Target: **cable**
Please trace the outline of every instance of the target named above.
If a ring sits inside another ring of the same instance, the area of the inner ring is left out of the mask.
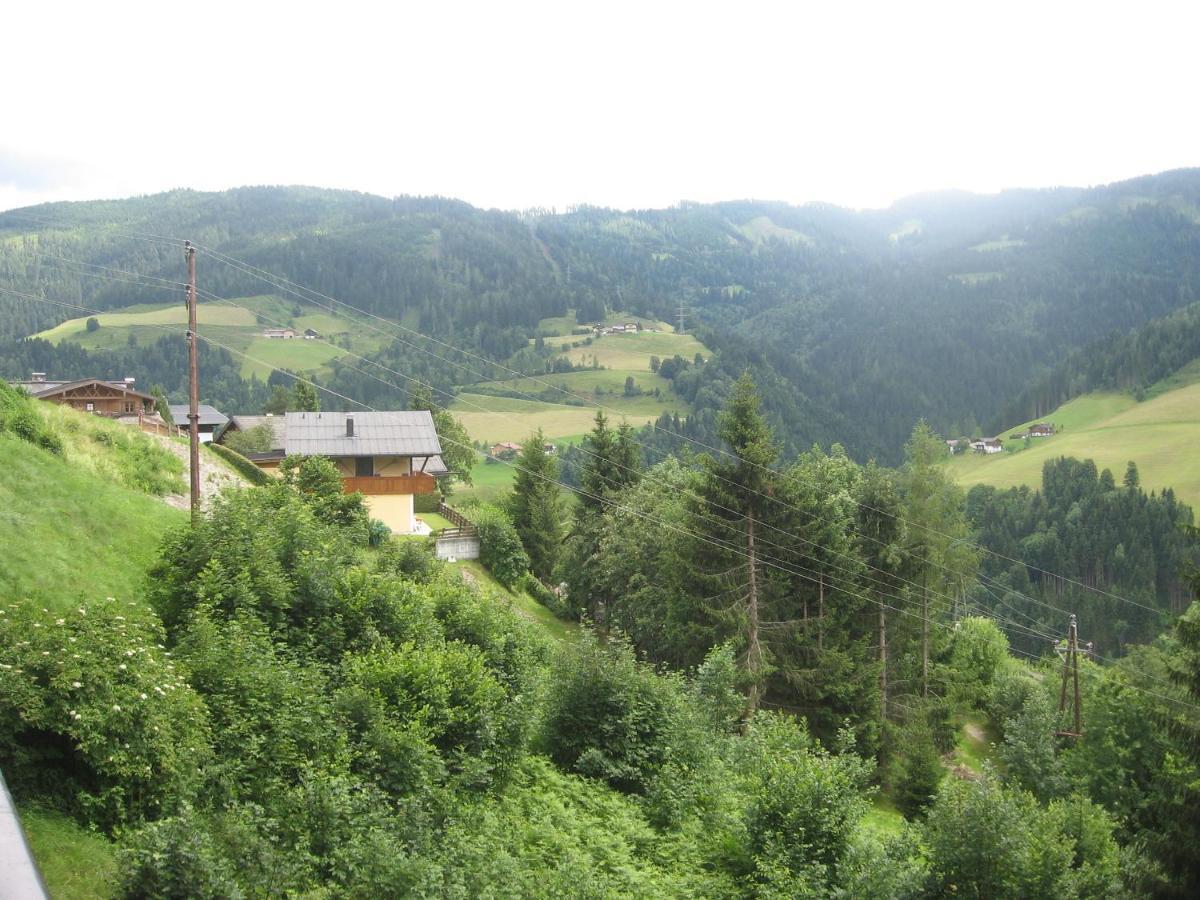
[[[297,292],[297,289],[370,317],[390,326],[415,335],[490,365],[494,365],[519,379],[531,378],[535,383],[542,384],[585,402],[590,402],[598,408],[620,415],[616,411],[588,398],[542,380],[536,376],[530,376],[491,362],[480,356],[409,328],[404,325],[360,309],[314,289],[305,287],[275,274],[202,245],[197,248],[230,267],[249,275],[255,276],[277,288],[283,289],[302,299],[313,300]],[[1057,577],[1078,587],[1119,600],[1158,614],[1158,610],[1116,594],[1040,568],[990,549],[971,541],[972,546],[995,557],[1025,565],[1032,570]],[[952,541],[958,538],[869,505],[854,501],[861,508],[870,510],[931,534]],[[723,449],[714,447],[682,434],[675,434],[680,438],[714,453],[718,453],[777,476],[787,478],[786,473],[781,473],[772,468],[742,461],[735,455]],[[1060,609],[1061,614],[1068,614],[1068,610]]]

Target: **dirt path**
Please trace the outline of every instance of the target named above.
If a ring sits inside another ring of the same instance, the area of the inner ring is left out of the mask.
[[[247,481],[202,448],[200,455],[201,493],[202,502],[205,502],[227,487],[244,487],[248,485]],[[179,458],[184,464],[184,480],[188,480],[189,462],[189,446],[165,437],[151,435],[151,437]],[[190,497],[188,493],[166,495],[160,499],[174,507],[186,510],[190,505]]]

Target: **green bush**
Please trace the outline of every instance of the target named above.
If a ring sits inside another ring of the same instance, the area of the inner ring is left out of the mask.
[[[443,499],[440,492],[435,491],[427,494],[416,494],[413,499],[414,509],[414,513],[438,513]]]
[[[529,569],[529,558],[511,521],[504,511],[494,506],[481,506],[472,516],[480,538],[480,561],[502,584],[511,589],[520,583],[520,579]]]
[[[12,604],[0,609],[0,757],[6,761],[5,773],[18,793],[35,795],[104,829],[162,814],[192,795],[199,767],[211,756],[206,707],[186,681],[185,672],[163,650],[165,636],[144,606],[107,599],[56,615],[27,604]]]
[[[384,544],[392,534],[392,530],[387,524],[380,520],[371,518],[369,521],[368,528],[368,544],[373,547],[378,547]]]
[[[566,600],[559,594],[545,585],[533,574],[527,572],[521,580],[521,587],[537,602],[560,618],[569,621],[575,621],[577,617],[570,608]]]
[[[21,439],[61,456],[64,448],[61,439],[51,431],[46,428],[42,419],[33,405],[35,401],[22,391],[13,388],[0,379],[0,433],[8,432]]]
[[[119,854],[119,892],[122,897],[173,898],[193,897],[202,900],[222,900],[244,896],[237,883],[236,870],[230,861],[224,858],[210,834],[189,815],[164,819],[147,826],[131,836]]]
[[[272,479],[270,475],[240,453],[224,445],[209,442],[202,445],[207,451],[217,456],[229,465],[244,478],[253,485],[260,486],[270,483]]]

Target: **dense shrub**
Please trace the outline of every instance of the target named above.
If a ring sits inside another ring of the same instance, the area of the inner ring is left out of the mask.
[[[208,452],[212,453],[229,465],[240,475],[253,485],[261,486],[270,483],[271,476],[240,453],[229,447],[219,444],[209,442],[202,445]]]
[[[11,387],[0,379],[0,434],[7,432],[27,442],[60,455],[64,452],[61,439],[45,426],[42,418],[33,406],[34,401],[24,392]]]
[[[494,506],[482,506],[471,515],[480,538],[480,562],[506,587],[512,588],[519,584],[520,579],[529,569],[529,558],[511,521],[504,511]]]
[[[163,632],[143,606],[107,599],[56,614],[22,603],[0,608],[0,758],[6,759],[6,774],[19,794],[35,794],[106,829],[165,812],[192,795],[200,766],[210,757],[208,716],[204,705],[186,680],[185,671],[163,650]]]

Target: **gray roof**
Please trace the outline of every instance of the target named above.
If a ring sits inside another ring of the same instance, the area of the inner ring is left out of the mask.
[[[391,412],[287,412],[286,417],[286,438],[285,447],[287,454],[318,455],[334,457],[383,456],[438,456],[442,451],[430,411],[395,411]],[[347,418],[354,420],[354,437],[347,436]]]
[[[210,405],[201,404],[198,408],[199,416],[198,424],[202,426],[212,425],[219,426],[226,424],[229,420],[226,416]],[[189,404],[169,404],[171,415],[176,424],[187,424],[188,418]]]
[[[233,415],[230,421],[230,426],[223,431],[223,435],[233,429],[240,431],[246,431],[265,424],[271,427],[273,433],[272,448],[282,451],[286,441],[286,422],[284,416],[248,415]]]
[[[441,457],[437,455],[425,457],[413,457],[411,462],[412,472],[420,472],[435,476],[448,475],[449,471]]]

